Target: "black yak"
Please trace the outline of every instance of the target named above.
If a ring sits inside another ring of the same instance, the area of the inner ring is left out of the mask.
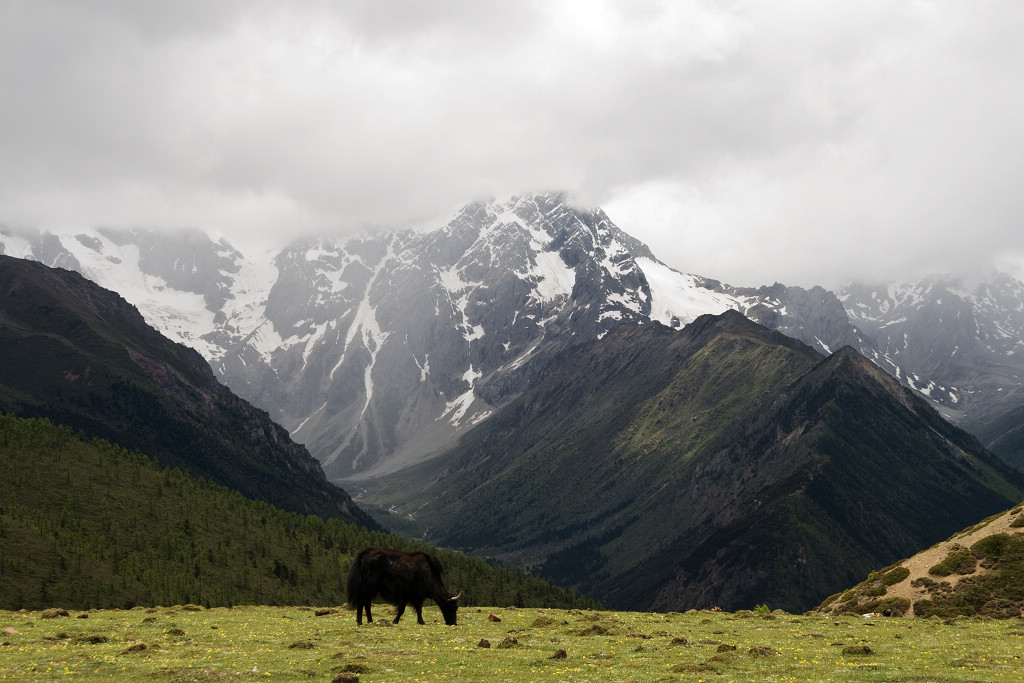
[[[442,581],[443,567],[435,557],[425,552],[407,552],[378,548],[368,548],[359,552],[353,563],[348,578],[347,588],[348,604],[357,610],[357,624],[362,624],[362,613],[365,608],[367,623],[372,623],[371,602],[377,594],[398,609],[393,622],[397,624],[407,604],[412,604],[416,611],[418,624],[423,624],[422,607],[425,598],[433,599],[440,609],[447,625],[456,625],[457,602],[459,595],[451,596]]]

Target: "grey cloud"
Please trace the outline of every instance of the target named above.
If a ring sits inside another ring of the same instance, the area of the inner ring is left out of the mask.
[[[0,222],[184,224],[231,233],[351,229],[429,219],[477,197],[541,189],[568,189],[587,201],[608,205],[612,218],[655,248],[673,266],[744,284],[780,279],[806,285],[858,272],[903,273],[917,267],[948,268],[1024,252],[1017,233],[1024,210],[1014,185],[1022,170],[1017,128],[1024,113],[1022,35],[1024,9],[1004,2],[959,3],[637,2],[304,2],[15,2],[0,5],[0,86],[14,105],[0,109]]]

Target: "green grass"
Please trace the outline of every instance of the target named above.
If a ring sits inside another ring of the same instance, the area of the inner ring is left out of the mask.
[[[425,627],[406,616],[398,626],[387,622],[389,607],[379,606],[375,624],[356,627],[353,613],[345,608],[273,607],[202,608],[187,606],[91,611],[44,619],[44,612],[0,612],[0,680],[96,679],[190,681],[219,680],[330,680],[342,673],[354,674],[361,681],[501,680],[618,681],[698,680],[939,681],[1011,681],[1024,677],[1024,627],[1019,620],[876,619],[744,612],[695,612],[666,614],[501,608],[460,609],[458,627],[444,627],[438,610],[431,604],[425,609]]]

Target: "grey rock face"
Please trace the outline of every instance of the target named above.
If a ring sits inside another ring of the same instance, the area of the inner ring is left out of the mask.
[[[190,230],[172,234],[138,229],[126,230],[100,229],[100,234],[119,246],[133,245],[138,251],[138,267],[144,273],[161,278],[170,288],[202,295],[209,310],[214,311],[222,309],[227,299],[232,298],[233,275],[238,273],[241,254],[223,240],[215,243],[205,234],[197,230]],[[79,236],[79,241],[97,251],[102,251],[102,243],[99,239]]]
[[[755,302],[744,311],[747,317],[764,326],[805,342],[817,350],[828,355],[846,345],[859,349],[872,348],[874,342],[851,323],[842,304],[835,294],[819,286],[809,290],[798,287],[790,287],[777,283],[773,285],[759,288],[723,288],[728,292],[745,300]]]
[[[938,276],[899,285],[878,286],[852,285],[844,289],[839,295],[852,322],[873,339],[873,344],[861,351],[906,384],[929,398],[952,420],[969,422],[973,416],[985,414],[1003,404],[1024,399],[1024,284],[1004,274],[995,274],[986,281],[970,284],[959,278]]]
[[[633,252],[652,258],[647,249],[615,227],[602,212],[576,210],[558,196],[518,197],[503,204],[474,203],[465,207],[443,228],[429,233],[401,232],[351,240],[343,244],[321,242],[294,244],[276,257],[278,276],[266,299],[265,321],[283,341],[262,362],[247,355],[247,344],[237,344],[213,363],[228,385],[245,383],[263,391],[247,395],[259,405],[278,404],[283,423],[322,460],[330,477],[344,478],[394,469],[437,453],[524,386],[534,361],[558,347],[605,333],[618,324],[648,320],[651,302],[644,275]]]

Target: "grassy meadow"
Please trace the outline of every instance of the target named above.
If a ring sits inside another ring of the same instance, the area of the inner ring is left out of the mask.
[[[1024,678],[1024,624],[1021,620],[923,619],[844,617],[742,611],[659,614],[550,609],[460,608],[458,626],[446,627],[433,603],[424,610],[425,626],[416,625],[414,612],[391,626],[391,607],[378,605],[374,624],[357,627],[353,613],[346,608],[274,607],[204,608],[192,605],[124,610],[69,611],[67,616],[52,611],[0,611],[0,680],[104,679],[186,681],[258,680],[461,681],[696,681],[1009,681]]]

